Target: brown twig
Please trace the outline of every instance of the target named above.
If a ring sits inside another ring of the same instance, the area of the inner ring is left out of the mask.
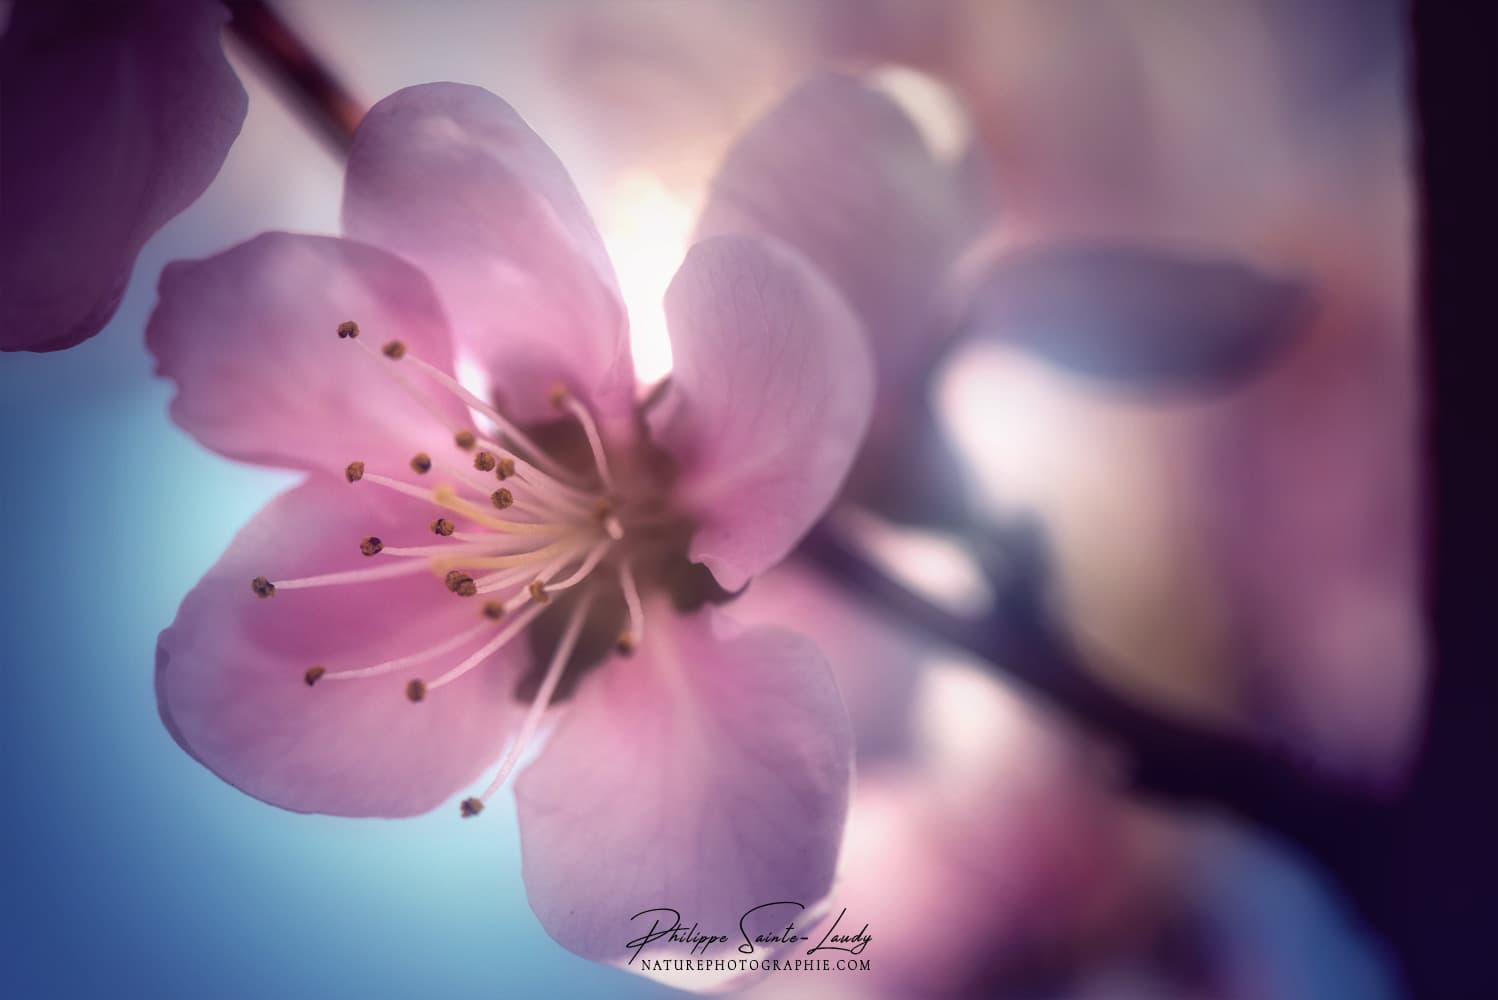
[[[317,132],[340,157],[347,154],[356,128],[365,111],[365,105],[356,100],[292,28],[264,0],[225,0],[231,14],[230,31],[254,56],[276,83],[297,105],[314,125]]]

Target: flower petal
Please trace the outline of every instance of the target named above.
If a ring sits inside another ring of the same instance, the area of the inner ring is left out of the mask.
[[[359,345],[336,334],[341,322],[355,320],[365,341],[376,346],[398,337],[414,354],[451,373],[451,347],[442,313],[425,278],[403,261],[375,248],[329,237],[267,233],[208,259],[170,263],[161,276],[158,304],[147,327],[147,344],[158,360],[158,372],[178,383],[170,416],[205,445],[229,457],[274,465],[341,472],[353,459],[382,464],[385,471],[402,472],[415,452],[451,446],[452,427],[469,423],[466,409],[452,395],[426,391],[441,421],[400,386],[386,358],[369,358]],[[417,384],[419,372],[402,372]]]
[[[159,2],[104,4],[67,1],[13,4],[0,46],[0,90],[6,97],[0,122],[0,229],[5,235],[0,256],[0,350],[48,351],[68,348],[97,333],[114,314],[141,246],[154,232],[198,197],[217,173],[243,121],[248,99],[221,51],[220,32],[228,14],[222,4]]]
[[[532,907],[555,940],[584,957],[638,967],[625,943],[648,931],[654,914],[632,920],[639,911],[668,906],[705,932],[734,934],[746,910],[783,899],[813,907],[829,890],[847,806],[851,768],[851,734],[831,673],[813,643],[792,631],[764,626],[745,628],[716,611],[677,617],[662,603],[656,612],[648,642],[632,660],[616,660],[585,682],[538,759],[516,783],[524,875]],[[752,933],[778,930],[803,912],[784,905],[745,920]],[[685,947],[660,942],[647,946],[644,957],[690,958]],[[707,957],[738,956],[735,938]]]
[[[968,321],[975,332],[1002,339],[1074,372],[1128,386],[1148,388],[1215,387],[1250,377],[1278,357],[1303,326],[1308,293],[1300,284],[1268,275],[1244,263],[1141,245],[1065,243],[1011,250],[988,262],[978,282]]]
[[[607,418],[626,418],[633,407],[634,382],[625,318],[611,266],[591,217],[558,158],[507,103],[479,87],[442,83],[406,88],[377,103],[361,123],[348,160],[343,212],[347,233],[406,256],[430,275],[463,343],[484,362],[512,418],[526,421],[553,417],[547,393],[560,380]]]
[[[934,650],[918,633],[897,627],[805,561],[793,556],[756,580],[732,605],[733,617],[747,624],[787,624],[814,641],[829,662],[853,726],[861,774],[870,764],[899,759],[910,752],[912,707],[921,677],[920,662]]]
[[[678,499],[698,522],[690,557],[707,565],[722,586],[733,591],[784,557],[827,507],[839,490],[869,422],[874,389],[872,362],[857,322],[837,293],[794,251],[772,242],[741,236],[717,236],[693,246],[668,290],[665,303],[674,361],[670,390],[648,417],[653,433],[679,463]]]
[[[500,662],[487,663],[414,705],[403,690],[413,677],[430,679],[468,649],[380,677],[304,683],[306,670],[318,664],[330,672],[365,667],[429,647],[483,620],[475,602],[456,599],[430,571],[378,582],[280,591],[267,600],[256,597],[249,582],[259,574],[278,579],[387,565],[359,554],[360,537],[373,534],[388,542],[420,539],[429,516],[421,503],[318,476],[276,498],[237,535],[225,554],[184,600],[173,624],[160,635],[157,658],[157,695],[162,718],[177,742],[213,772],[251,795],[287,809],[354,816],[405,816],[428,811],[477,778],[501,751],[512,710],[513,673]]]
[[[934,301],[966,229],[959,187],[951,170],[936,160],[906,113],[890,98],[850,78],[824,75],[800,86],[744,134],[729,152],[714,181],[699,226],[699,236],[735,232],[772,237],[788,243],[816,264],[848,301],[866,327],[875,356],[881,395],[913,376],[936,349],[939,331],[933,323]]]

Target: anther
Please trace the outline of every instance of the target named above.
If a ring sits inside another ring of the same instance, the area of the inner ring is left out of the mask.
[[[562,383],[555,383],[548,389],[548,398],[550,402],[555,408],[560,409],[565,406],[569,396],[567,388]]]
[[[481,450],[475,454],[473,464],[478,471],[485,472],[491,471],[495,469],[497,464],[497,458],[490,452]]]
[[[350,483],[358,482],[363,477],[365,470],[365,463],[362,461],[355,461],[348,464],[345,471],[346,480]]]
[[[534,581],[529,585],[528,589],[532,599],[538,604],[544,605],[549,603],[551,599],[545,588],[544,582],[538,579]]]
[[[406,696],[413,703],[420,702],[425,698],[427,691],[427,687],[424,681],[420,679],[412,679],[406,686]]]
[[[326,672],[326,668],[318,664],[307,669],[304,675],[304,680],[307,686],[314,686],[317,682]]]
[[[484,804],[482,800],[476,797],[469,797],[462,801],[460,805],[460,813],[463,818],[472,818],[477,816],[484,810]]]
[[[503,603],[493,600],[485,602],[482,611],[484,616],[491,620],[499,620],[504,614],[505,609]]]
[[[593,516],[600,524],[605,521],[612,515],[612,506],[607,498],[598,498],[593,505]]]
[[[620,634],[616,642],[615,648],[618,653],[627,657],[633,655],[637,647],[637,641],[631,632],[626,631]]]
[[[512,493],[509,489],[501,487],[493,492],[490,496],[491,501],[494,507],[503,510],[513,505],[514,501]]]
[[[392,360],[398,360],[405,356],[406,347],[402,341],[398,340],[392,340],[383,345],[382,350],[383,355]]]
[[[473,432],[466,430],[460,430],[454,434],[454,441],[457,446],[464,450],[470,450],[476,445],[476,437]]]
[[[496,477],[502,481],[511,477],[515,474],[516,468],[514,458],[506,457],[500,459],[497,465],[496,473]]]
[[[450,570],[446,575],[444,581],[447,589],[456,594],[463,597],[475,596],[477,592],[477,585],[470,575],[460,570]]]
[[[269,598],[275,595],[276,589],[275,585],[262,575],[253,579],[251,583],[253,592],[260,598]]]
[[[382,551],[384,546],[382,540],[375,536],[367,536],[360,542],[360,550],[363,555],[368,556],[372,556],[376,555]]]
[[[424,452],[418,452],[410,461],[410,466],[412,470],[418,474],[424,474],[430,471],[432,467],[432,461],[429,455]]]
[[[453,535],[455,530],[455,526],[453,522],[445,518],[438,518],[429,525],[431,531],[436,535],[446,537]]]
[[[340,323],[337,328],[337,334],[340,339],[348,339],[358,337],[360,332],[358,324],[351,320]]]

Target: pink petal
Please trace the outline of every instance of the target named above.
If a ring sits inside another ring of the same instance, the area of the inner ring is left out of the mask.
[[[965,216],[960,187],[949,169],[937,162],[907,115],[889,98],[849,78],[825,75],[800,86],[745,133],[731,149],[714,181],[699,226],[699,236],[730,232],[769,236],[787,242],[816,264],[853,307],[868,332],[878,368],[881,394],[919,375],[943,332],[934,321],[934,302],[959,244],[973,220]]]
[[[355,816],[401,816],[425,812],[476,780],[502,749],[512,708],[513,672],[499,662],[488,663],[414,704],[404,688],[413,677],[431,679],[462,653],[378,677],[305,684],[305,670],[319,664],[330,672],[365,667],[427,648],[482,620],[478,603],[454,597],[429,571],[374,583],[280,591],[267,600],[256,597],[249,582],[260,574],[275,579],[384,566],[393,556],[364,557],[359,550],[360,537],[373,534],[390,544],[422,544],[430,516],[424,505],[381,491],[317,475],[274,500],[241,531],[222,558],[184,600],[174,623],[160,635],[157,659],[157,693],[162,718],[180,745],[217,775],[246,792],[283,808]]]
[[[720,584],[733,591],[784,557],[830,504],[841,485],[869,422],[874,388],[873,364],[855,318],[835,291],[793,251],[771,242],[740,236],[718,236],[693,246],[665,295],[674,364],[669,393],[649,415],[651,429],[679,463],[678,500],[699,522],[689,554],[709,567]]]
[[[784,624],[806,634],[826,656],[853,725],[861,771],[872,763],[899,758],[910,751],[910,715],[921,673],[919,667],[923,659],[936,651],[916,633],[898,627],[804,561],[793,557],[754,580],[745,593],[731,604],[734,618],[747,624]]]
[[[624,313],[608,258],[588,211],[557,157],[508,104],[482,88],[443,83],[406,88],[379,102],[364,119],[355,138],[346,175],[344,222],[349,234],[400,253],[430,274],[464,344],[484,362],[512,418],[530,421],[554,416],[546,394],[553,383],[562,382],[608,418],[626,418],[633,406],[634,381]]]
[[[397,338],[414,354],[451,373],[451,347],[444,319],[426,279],[408,264],[378,249],[334,238],[269,232],[211,258],[169,264],[161,276],[159,301],[147,327],[147,344],[158,360],[158,372],[178,383],[170,416],[205,445],[229,457],[274,465],[341,472],[350,461],[365,460],[373,471],[401,474],[416,451],[453,450],[451,428],[469,423],[466,410],[453,396],[429,392],[444,425],[401,387],[393,371],[422,383],[418,371],[366,354],[359,344],[336,335],[340,323],[353,319],[361,328],[360,342],[376,347]]]
[[[630,919],[641,910],[670,906],[705,930],[734,935],[746,910],[764,903],[790,899],[811,907],[828,892],[847,806],[851,767],[851,733],[833,679],[814,644],[792,631],[770,627],[742,627],[715,610],[683,618],[658,604],[647,643],[632,660],[616,660],[586,681],[541,755],[516,783],[524,874],[531,904],[550,935],[574,952],[595,960],[629,964],[628,940],[650,930],[650,917]],[[763,930],[782,928],[790,920],[805,925],[795,907],[779,907],[745,924]],[[656,942],[642,956],[688,958],[686,947]],[[739,957],[734,939],[707,957]]]
[[[143,242],[196,198],[216,175],[243,121],[248,98],[224,57],[219,38],[228,14],[221,4],[160,2],[102,4],[66,1],[14,4],[0,47],[0,90],[6,97],[0,139],[0,350],[50,351],[68,348],[97,333],[115,312]]]

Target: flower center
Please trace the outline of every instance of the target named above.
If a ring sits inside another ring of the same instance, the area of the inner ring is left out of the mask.
[[[372,564],[368,568],[289,579],[254,578],[250,589],[263,600],[285,591],[363,583],[425,572],[459,599],[475,599],[477,621],[423,650],[379,663],[330,669],[317,663],[300,674],[307,687],[400,675],[407,699],[418,704],[481,665],[529,630],[539,670],[521,677],[519,692],[530,696],[530,708],[487,791],[463,802],[462,815],[475,816],[510,774],[565,677],[570,663],[579,668],[602,661],[609,652],[631,653],[646,636],[641,580],[677,591],[688,577],[701,589],[685,558],[691,524],[669,510],[667,462],[645,444],[609,449],[590,410],[560,384],[548,392],[559,419],[526,432],[441,369],[412,354],[400,340],[387,342],[379,351],[360,339],[358,325],[342,323],[336,333],[362,350],[450,432],[453,447],[414,454],[404,468],[379,468],[357,459],[344,470],[348,483],[390,490],[432,504],[431,544],[395,546],[373,535],[350,540]],[[433,389],[456,397],[489,426],[454,426],[426,393]]]

